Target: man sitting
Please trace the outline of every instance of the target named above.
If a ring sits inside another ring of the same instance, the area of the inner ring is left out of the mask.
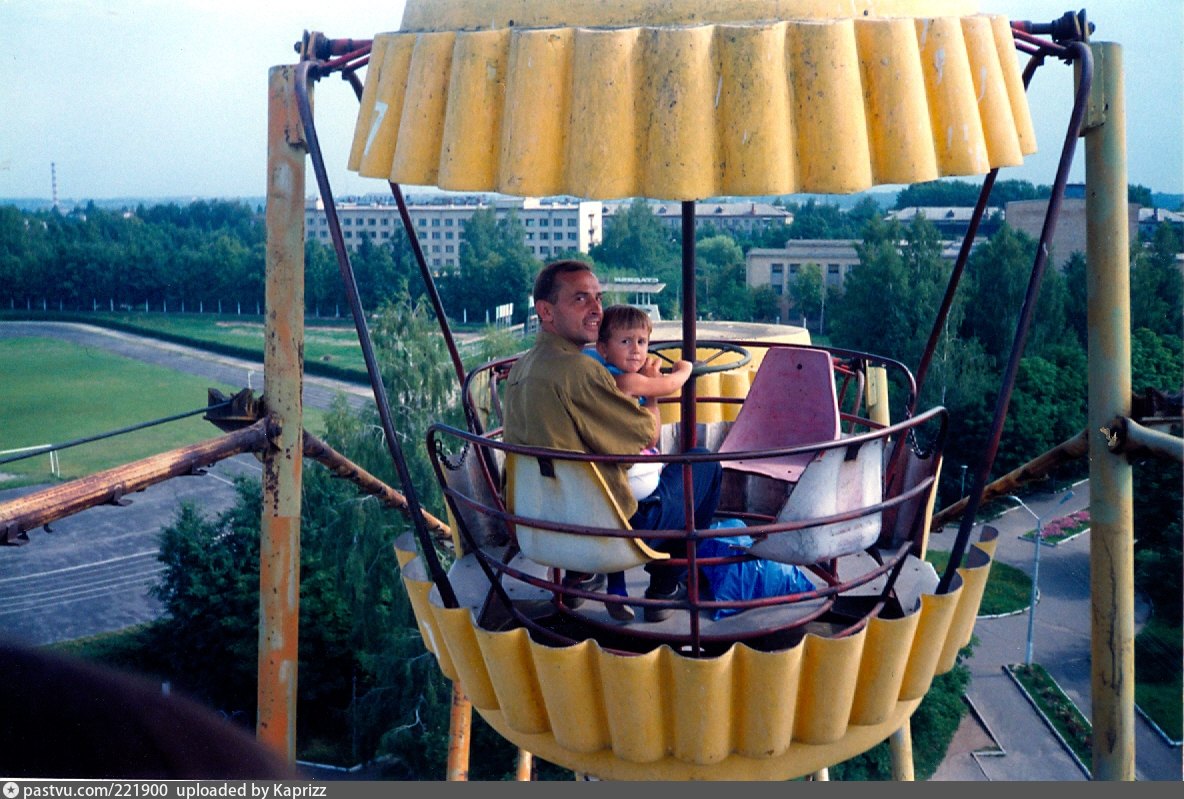
[[[504,439],[508,443],[596,454],[629,456],[658,443],[661,425],[657,397],[648,398],[644,406],[620,391],[611,375],[598,363],[582,354],[583,347],[597,340],[602,317],[601,286],[587,263],[564,259],[545,266],[535,281],[533,297],[541,328],[533,347],[514,364],[507,378],[504,406]],[[640,500],[633,498],[626,476],[628,462],[601,464],[607,487],[635,530],[686,529],[681,465],[667,465],[653,494]],[[721,468],[717,462],[693,464],[694,527],[709,527],[719,501]],[[651,576],[646,598],[676,599],[684,593],[679,569],[655,562],[645,567]],[[650,544],[685,558],[685,542],[655,539]],[[645,607],[645,621],[661,621],[672,613],[670,608]],[[565,581],[571,584],[591,576],[569,574]]]

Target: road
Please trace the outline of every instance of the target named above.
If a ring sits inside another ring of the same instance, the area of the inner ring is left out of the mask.
[[[99,506],[51,524],[49,533],[40,528],[30,531],[28,545],[0,548],[0,636],[31,645],[56,643],[118,629],[152,620],[160,614],[160,604],[146,593],[163,568],[156,558],[159,530],[173,520],[181,502],[192,502],[209,518],[234,504],[234,477],[261,475],[260,464],[252,455],[241,455],[213,465],[205,475],[177,478],[129,496],[127,507]],[[0,322],[0,338],[51,337],[86,347],[95,347],[156,365],[198,375],[222,384],[263,390],[262,365],[87,325],[49,322]],[[374,402],[367,388],[313,376],[305,376],[304,400],[307,407],[327,409],[338,393],[344,393],[353,408]],[[0,491],[0,503],[38,489],[32,486]]]

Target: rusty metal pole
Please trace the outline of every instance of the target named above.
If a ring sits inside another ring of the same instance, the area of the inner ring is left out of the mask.
[[[470,741],[472,710],[471,703],[458,682],[453,682],[446,781],[468,781],[470,757]]]
[[[1133,494],[1131,465],[1125,457],[1109,451],[1106,438],[1098,432],[1117,416],[1131,415],[1129,242],[1124,89],[1121,46],[1111,42],[1090,43],[1094,61],[1094,76],[1085,127],[1086,151],[1087,292],[1088,302],[1088,412],[1091,508],[1090,548],[1093,778],[1101,780],[1134,780],[1134,654]]]
[[[269,71],[269,97],[266,226],[265,399],[269,415],[281,428],[265,455],[263,466],[263,506],[261,523],[257,738],[294,762],[295,750],[298,646],[301,479],[302,475],[302,384],[304,317],[304,208],[306,147],[296,101],[294,66],[279,66]]]

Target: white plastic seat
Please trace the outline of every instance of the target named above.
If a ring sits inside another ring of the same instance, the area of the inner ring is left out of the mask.
[[[854,456],[849,458],[850,447],[837,447],[823,451],[804,471],[778,516],[778,522],[799,521],[828,516],[871,506],[882,501],[883,441],[877,439],[861,444]],[[797,565],[817,563],[863,551],[877,542],[882,526],[881,512],[848,520],[772,534],[749,547],[748,552],[754,556]]]
[[[509,452],[506,457],[507,503],[510,513],[534,520],[605,529],[631,529],[628,520],[609,492],[603,477],[594,463],[555,459],[541,459]],[[523,555],[540,564],[576,571],[599,573],[622,571],[656,560],[668,559],[670,555],[654,549],[637,537],[599,536],[559,532],[521,522],[515,525],[516,540]]]

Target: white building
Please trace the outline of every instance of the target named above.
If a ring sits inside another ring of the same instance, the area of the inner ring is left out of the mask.
[[[793,214],[786,209],[769,203],[752,201],[738,202],[717,202],[704,201],[695,203],[696,225],[710,224],[725,233],[750,232],[772,226],[784,229],[793,222]],[[649,208],[656,218],[677,236],[681,235],[682,213],[682,204],[677,202],[648,201]],[[604,213],[608,216],[625,211],[631,201],[606,204]]]
[[[557,198],[508,198],[479,195],[443,196],[439,197],[408,199],[408,211],[429,268],[436,272],[459,266],[460,242],[465,224],[477,210],[492,208],[499,220],[513,211],[524,229],[524,242],[535,256],[545,261],[569,251],[587,252],[592,245],[600,242],[603,234],[603,202]],[[346,247],[353,250],[365,236],[377,245],[388,241],[402,225],[398,209],[391,198],[364,202],[337,202],[337,210]],[[306,239],[317,240],[331,247],[332,242],[322,200],[316,198],[307,202],[305,211]]]

